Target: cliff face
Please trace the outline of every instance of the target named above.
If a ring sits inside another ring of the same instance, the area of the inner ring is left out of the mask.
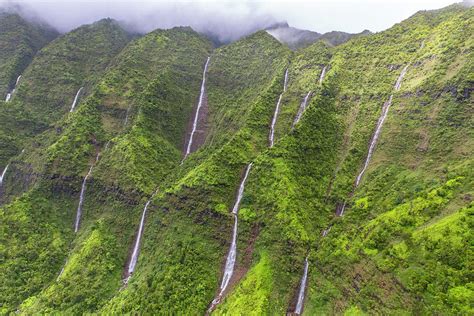
[[[8,102],[0,101],[1,166],[9,166],[2,178],[0,219],[2,252],[0,279],[1,313],[90,313],[203,314],[221,290],[221,280],[235,231],[237,254],[228,286],[213,308],[215,314],[278,314],[302,312],[308,315],[358,313],[381,314],[470,314],[472,291],[469,281],[469,242],[472,238],[473,153],[473,10],[456,4],[440,10],[421,12],[383,32],[356,37],[336,47],[347,35],[331,34],[335,42],[319,41],[293,52],[264,31],[215,49],[210,41],[187,27],[155,31],[133,40],[114,21],[106,20],[69,32],[42,48],[25,69],[16,95]],[[195,121],[199,141],[187,157],[183,154]],[[138,263],[128,279],[123,278],[138,239]],[[73,229],[82,195],[80,225],[76,234]],[[232,213],[245,178],[238,211]],[[84,87],[71,113],[71,105],[80,87]],[[274,147],[269,146],[270,130],[274,130]],[[307,282],[301,286],[307,258]],[[204,111],[196,111],[201,99],[205,101]],[[247,178],[244,171],[253,163]]]

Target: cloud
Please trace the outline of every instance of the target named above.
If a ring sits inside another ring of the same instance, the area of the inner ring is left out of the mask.
[[[380,31],[422,9],[438,8],[448,4],[453,0],[287,0],[181,0],[175,1],[167,0],[0,0],[0,7],[19,9],[30,18],[41,18],[63,33],[84,24],[91,23],[105,17],[110,17],[120,21],[134,30],[145,33],[157,28],[169,28],[175,26],[190,26],[198,31],[212,34],[222,41],[231,41],[259,29],[265,28],[277,22],[288,21],[290,25],[323,33],[329,31],[338,30],[356,33],[366,29]]]

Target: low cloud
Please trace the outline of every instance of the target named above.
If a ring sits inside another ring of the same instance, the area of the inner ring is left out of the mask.
[[[42,20],[50,24],[62,32],[66,32],[81,25],[91,23],[105,17],[115,18],[134,31],[145,33],[157,28],[169,28],[175,26],[190,26],[197,31],[212,35],[222,42],[232,41],[242,36],[286,20],[292,26],[322,33],[335,30],[357,33],[365,29],[376,31],[383,30],[413,14],[418,10],[439,8],[449,4],[454,0],[291,0],[173,0],[9,0],[0,0],[0,8],[19,11],[25,16]]]

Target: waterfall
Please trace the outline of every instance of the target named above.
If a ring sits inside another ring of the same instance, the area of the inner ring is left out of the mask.
[[[235,203],[232,210],[232,213],[237,215],[240,205],[241,200],[243,196],[244,191],[246,182],[251,168],[253,163],[250,163],[247,167],[245,172],[244,177],[239,187],[238,195]]]
[[[130,110],[131,110],[131,104],[127,109],[125,118],[124,122],[124,126],[126,126],[128,122]]]
[[[274,114],[272,120],[270,132],[269,137],[270,148],[273,147],[274,143],[274,137],[275,127],[277,119],[280,109],[283,93],[286,92],[287,88],[288,80],[288,69],[286,69],[285,74],[283,91],[280,95],[276,105]]]
[[[205,88],[206,80],[206,75],[210,58],[209,56],[206,61],[202,77],[202,82],[200,92],[199,100],[196,111],[193,123],[193,125],[189,140],[187,146],[185,155],[183,159],[183,160],[191,153],[191,149],[195,132],[197,128],[200,110],[203,104],[206,90]]]
[[[96,157],[95,161],[90,167],[88,172],[84,178],[83,180],[81,189],[79,202],[76,215],[76,219],[74,228],[74,232],[77,233],[79,228],[82,211],[84,198],[85,194],[86,186],[87,181],[90,176],[92,172],[93,168],[98,161],[100,156],[100,152],[99,152]]]
[[[284,87],[283,92],[286,92],[288,84],[288,69],[286,69],[284,79]]]
[[[312,91],[309,91],[305,97],[300,105],[300,107],[294,120],[292,126],[293,129],[297,123],[298,123],[302,116],[302,115],[306,109],[308,102],[309,99],[312,93]]]
[[[319,84],[322,84],[323,81],[327,70],[327,66],[324,66],[321,72],[319,80]]]
[[[368,166],[374,151],[377,142],[381,132],[381,129],[386,118],[393,99],[393,93],[387,102],[383,106],[381,115],[377,122],[376,129],[371,141],[366,159],[363,168],[359,174],[356,179],[355,186],[356,188],[360,183],[361,179],[366,170]],[[400,91],[402,81],[407,71],[408,65],[403,68],[403,69],[396,82],[394,86],[395,91]]]
[[[7,94],[5,100],[5,102],[9,102],[11,99],[11,98],[16,90],[17,87],[20,80],[22,76],[20,75],[19,75],[16,80],[14,88],[8,93]]]
[[[342,206],[337,210],[336,215],[340,217],[341,216],[343,216],[346,205],[346,202],[344,202]]]
[[[70,112],[73,112],[75,108],[76,104],[83,89],[83,87],[81,87],[77,92],[74,99],[72,104],[71,107]]]
[[[402,81],[404,77],[405,76],[409,65],[406,65],[403,69],[396,82],[394,86],[394,88],[397,92],[398,91],[400,90]]]
[[[62,268],[61,269],[59,274],[56,280],[56,281],[60,281],[59,280],[61,277],[63,273],[68,262],[67,260],[66,260]]]
[[[322,237],[326,237],[329,233],[332,227],[333,226],[329,226],[327,229],[323,230],[322,235]]]
[[[8,169],[9,165],[8,163],[2,172],[0,178],[0,187],[1,187],[3,183],[4,177]]]
[[[305,260],[304,272],[303,276],[301,280],[297,303],[295,311],[295,314],[300,315],[302,311],[305,294],[305,290],[307,281],[308,270],[309,266],[308,257],[306,257]]]
[[[135,241],[134,246],[130,260],[129,264],[128,265],[126,273],[126,277],[124,280],[124,284],[127,284],[129,279],[134,271],[138,260],[139,251],[144,228],[145,220],[148,208],[156,194],[158,193],[158,188],[152,195],[148,201],[145,204],[142,214],[140,222],[139,227]]]
[[[130,261],[127,271],[129,275],[133,273],[135,269],[138,257],[138,253],[141,239],[143,232],[144,224],[147,210],[152,200],[148,200],[145,205],[142,215],[135,243]]]
[[[213,301],[212,300],[211,306],[208,311],[209,314],[220,301],[224,293],[228,286],[233,275],[236,260],[237,252],[237,243],[238,221],[238,213],[240,205],[241,200],[244,192],[245,186],[252,164],[251,162],[247,167],[243,178],[240,184],[237,197],[232,210],[232,213],[234,217],[234,224],[231,243],[225,265],[224,272],[221,283],[219,293]]]

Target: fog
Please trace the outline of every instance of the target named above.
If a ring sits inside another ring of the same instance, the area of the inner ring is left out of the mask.
[[[134,31],[143,33],[158,28],[169,28],[175,26],[190,26],[198,31],[212,34],[222,41],[231,41],[256,30],[265,28],[277,22],[286,21],[292,26],[322,33],[335,30],[357,33],[365,29],[373,31],[381,31],[406,18],[419,10],[440,8],[454,2],[449,0],[285,0],[251,0],[243,1],[227,0],[217,1],[195,0],[168,1],[152,0],[35,0],[0,0],[0,8],[18,11],[30,18],[41,19],[64,33],[83,24],[91,23],[105,17],[110,17],[120,21]]]

